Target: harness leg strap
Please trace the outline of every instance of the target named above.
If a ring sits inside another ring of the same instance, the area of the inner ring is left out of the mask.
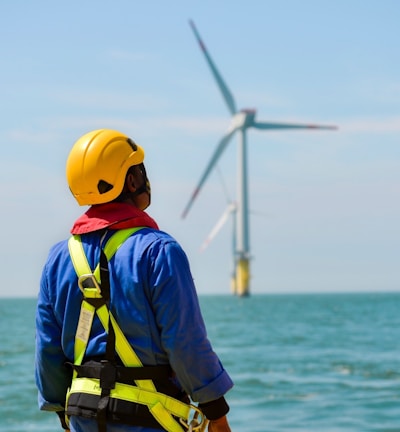
[[[101,396],[98,404],[97,411],[97,420],[99,432],[106,432],[107,414],[108,402],[109,404],[111,390],[115,388],[116,378],[116,369],[113,364],[106,360],[102,360],[101,363],[100,376]]]

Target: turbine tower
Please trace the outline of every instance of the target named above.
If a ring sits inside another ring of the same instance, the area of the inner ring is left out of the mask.
[[[227,132],[219,142],[187,205],[183,211],[182,218],[186,217],[200,190],[235,133],[239,133],[238,154],[237,196],[236,203],[236,237],[235,241],[236,251],[236,258],[233,289],[234,293],[240,296],[250,295],[250,243],[248,190],[247,155],[247,129],[252,128],[263,130],[292,129],[336,129],[336,126],[326,126],[310,124],[297,124],[256,121],[256,111],[252,109],[245,109],[237,110],[235,101],[233,96],[216,67],[207,50],[195,26],[194,22],[190,20],[190,25],[203,53],[214,78],[222,94],[223,98],[232,117],[230,126]]]

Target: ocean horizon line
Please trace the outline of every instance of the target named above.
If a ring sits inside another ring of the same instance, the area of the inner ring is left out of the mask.
[[[304,296],[341,295],[345,296],[350,295],[389,295],[400,295],[400,289],[398,290],[365,290],[343,291],[339,290],[323,291],[286,291],[278,292],[280,291],[262,292],[250,292],[248,296],[239,296],[232,293],[214,292],[216,293],[208,292],[198,292],[198,297],[235,297],[244,299],[247,297],[276,296]],[[38,295],[0,295],[0,300],[4,300],[6,299],[11,300],[36,299]]]

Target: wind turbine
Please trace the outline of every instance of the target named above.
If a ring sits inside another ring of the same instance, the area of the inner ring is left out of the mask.
[[[221,229],[227,221],[230,215],[232,215],[233,224],[232,227],[232,250],[233,264],[233,268],[231,276],[231,290],[235,295],[236,291],[236,222],[237,206],[236,202],[231,201],[228,205],[225,210],[204,241],[200,248],[201,252],[205,251]]]
[[[249,263],[250,257],[249,226],[248,185],[247,160],[247,129],[252,128],[263,130],[292,129],[336,129],[336,126],[326,126],[311,124],[297,124],[256,121],[256,109],[245,109],[237,110],[235,101],[233,96],[216,67],[207,50],[195,26],[194,22],[190,20],[190,25],[220,90],[224,100],[232,117],[230,126],[218,144],[188,203],[183,211],[182,218],[186,217],[203,185],[235,133],[239,133],[238,158],[238,173],[236,209],[236,254],[236,263],[234,291],[239,296],[250,295],[250,267]]]

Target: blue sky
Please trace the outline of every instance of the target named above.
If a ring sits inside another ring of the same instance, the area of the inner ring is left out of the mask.
[[[42,266],[51,244],[68,236],[73,220],[83,212],[70,195],[65,179],[65,160],[74,141],[86,131],[104,127],[123,130],[146,149],[146,164],[153,187],[153,203],[148,212],[181,243],[188,255],[199,293],[228,293],[231,268],[231,227],[228,222],[204,253],[199,247],[227,205],[227,196],[235,198],[237,140],[233,140],[219,163],[219,172],[211,175],[185,221],[180,216],[216,145],[229,126],[229,114],[187,22],[193,18],[212,57],[240,108],[256,108],[258,120],[335,124],[339,131],[250,131],[248,135],[252,266],[251,292],[262,293],[354,291],[399,291],[400,196],[400,82],[399,29],[400,3],[396,1],[267,1],[123,1],[17,1],[0,3],[0,41],[2,64],[0,69],[1,121],[0,125],[1,161],[2,240],[0,296],[36,296]]]

